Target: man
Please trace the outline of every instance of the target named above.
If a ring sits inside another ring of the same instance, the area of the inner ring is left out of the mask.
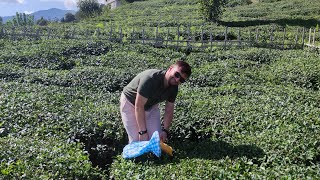
[[[146,70],[138,74],[123,90],[120,100],[120,108],[122,120],[123,123],[129,138],[129,143],[136,141],[147,141],[156,130],[160,133],[160,138],[162,141],[166,141],[169,133],[169,129],[173,118],[174,104],[178,91],[178,85],[182,84],[191,74],[191,68],[188,63],[182,61],[178,61],[166,70],[160,70],[152,69]],[[163,128],[161,128],[160,110],[158,104],[166,100],[163,121]]]

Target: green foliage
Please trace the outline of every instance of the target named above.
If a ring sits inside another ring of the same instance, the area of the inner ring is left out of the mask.
[[[0,157],[1,158],[0,167],[1,171],[0,176],[4,177],[7,179],[19,179],[23,178],[40,179],[52,179],[69,178],[90,179],[103,178],[103,171],[102,173],[97,169],[92,167],[87,155],[85,152],[81,151],[81,147],[80,143],[66,143],[58,138],[56,137],[51,137],[41,138],[32,136],[34,137],[22,137],[18,138],[12,137],[1,138]]]
[[[37,20],[36,24],[40,26],[47,26],[49,24],[49,20],[47,20],[42,17],[38,20]]]
[[[14,17],[12,21],[14,26],[24,26],[28,25],[30,26],[34,25],[34,16],[32,15],[28,15],[24,13],[20,13],[16,12],[16,16]]]
[[[0,98],[0,142],[5,145],[0,147],[0,158],[1,178],[25,178],[29,179],[46,178],[101,179],[106,178],[125,179],[131,177],[151,179],[156,178],[168,179],[177,177],[194,179],[219,178],[235,179],[239,177],[263,179],[267,177],[300,179],[315,178],[319,176],[319,138],[313,134],[319,134],[319,80],[318,65],[319,53],[293,50],[287,51],[254,48],[243,50],[216,51],[212,53],[200,53],[192,52],[186,57],[184,53],[168,49],[160,49],[137,44],[118,44],[100,41],[80,40],[67,40],[23,41],[19,42],[0,40],[1,49],[0,64],[1,93]],[[190,63],[193,68],[193,74],[186,84],[181,86],[176,103],[174,120],[170,130],[172,135],[168,143],[175,149],[174,159],[164,155],[160,158],[151,158],[147,155],[135,160],[124,160],[121,156],[122,149],[127,143],[127,136],[122,125],[118,107],[121,90],[138,72],[148,68],[165,69],[177,59],[183,59]]]
[[[207,21],[212,21],[217,22],[222,14],[223,10],[222,9],[223,6],[225,6],[226,2],[225,0],[199,0],[200,6],[200,10],[204,17]]]
[[[231,7],[240,6],[252,4],[252,0],[228,0],[226,4],[226,7]]]
[[[75,15],[71,13],[66,13],[65,16],[61,21],[62,22],[72,22],[76,20]]]
[[[99,4],[97,0],[79,0],[77,3],[77,7],[79,8],[79,12],[78,10],[76,17],[77,16],[81,19],[92,17],[99,15],[102,12],[103,6]]]
[[[248,6],[239,6],[226,8],[226,12],[221,19],[223,21],[241,21],[249,23],[251,21],[258,23],[258,20],[264,20],[266,24],[271,24],[271,23],[284,25],[295,26],[315,26],[319,17],[318,9],[320,2],[315,0],[312,4],[310,1],[288,0],[282,0],[280,1],[275,1],[271,3],[267,2],[254,3]],[[260,23],[264,22],[259,22]]]

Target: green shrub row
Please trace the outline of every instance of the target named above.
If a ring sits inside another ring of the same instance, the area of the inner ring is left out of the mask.
[[[106,92],[110,92],[121,91],[126,84],[133,78],[134,74],[127,72],[121,72],[117,70],[108,68],[100,67],[102,68],[95,67],[75,68],[69,71],[64,70],[62,71],[45,70],[33,69],[18,68],[7,66],[2,66],[0,69],[0,77],[6,80],[15,80],[19,82],[26,83],[30,83],[41,84],[49,86],[51,85],[65,87],[77,87]]]
[[[8,178],[67,178],[76,179],[107,178],[124,179],[130,177],[151,179],[155,177],[173,179],[177,177],[198,179],[202,178],[262,178],[266,177],[303,179],[318,177],[320,151],[319,146],[320,139],[313,134],[319,134],[319,95],[318,53],[305,51],[285,51],[257,49],[218,51],[211,53],[197,53],[193,52],[188,55],[180,52],[140,45],[112,45],[108,52],[94,55],[88,51],[82,51],[79,44],[88,43],[84,41],[70,44],[70,52],[52,44],[52,54],[66,52],[65,61],[74,61],[75,65],[69,69],[55,69],[45,64],[36,68],[30,68],[37,54],[28,55],[31,59],[25,64],[2,62],[0,66],[0,87],[1,91],[0,102],[0,140],[11,148],[1,150],[1,177]],[[193,75],[179,90],[169,144],[175,149],[175,158],[171,159],[164,155],[161,159],[144,157],[147,160],[123,160],[120,156],[123,146],[127,144],[127,136],[122,125],[119,110],[119,98],[122,88],[139,72],[148,68],[166,68],[177,59],[183,59],[190,63],[193,68]],[[18,54],[26,45],[11,46],[6,44],[5,49],[10,49],[12,53]],[[34,49],[41,48],[36,52],[45,52],[47,44],[40,42]],[[46,155],[48,151],[59,152],[65,156],[60,161],[58,155]],[[43,152],[37,142],[52,141],[51,146],[45,144]],[[28,158],[28,147],[35,150],[30,152],[33,156]],[[55,159],[48,162],[45,158],[37,159],[38,156]],[[21,153],[11,150],[15,147],[22,149]],[[109,47],[106,43],[92,48]],[[43,163],[47,169],[36,170]],[[37,171],[34,176],[28,169]],[[9,52],[2,56],[9,59]],[[69,166],[78,170],[65,169]],[[64,163],[61,168],[58,164]],[[12,157],[18,158],[11,161]]]
[[[0,61],[3,64],[7,64],[23,66],[27,68],[42,68],[58,70],[64,70],[71,69],[76,66],[76,61],[75,63],[74,58],[85,57],[88,55],[98,55],[105,54],[109,51],[112,46],[109,42],[100,42],[82,41],[68,40],[61,43],[57,40],[34,42],[33,41],[29,42],[22,41],[14,42],[10,42],[11,46],[6,46],[1,50]]]
[[[87,179],[100,179],[106,176],[107,173],[98,169],[93,167],[88,157],[88,153],[82,150],[83,146],[79,143],[71,142],[68,143],[64,140],[54,136],[41,137],[37,136],[24,136],[18,137],[8,136],[0,139],[1,146],[0,149],[0,173],[2,178],[9,179]]]
[[[26,151],[21,151],[22,156],[20,160],[22,164],[27,164],[22,167],[11,169],[10,162],[10,158],[14,157],[15,151],[10,154],[12,148],[22,145],[19,139],[23,138],[32,139],[36,136],[35,143],[53,137],[52,141],[59,139],[58,147],[52,146],[67,156],[61,160],[61,165],[54,159],[51,166],[59,165],[57,172],[54,167],[47,165],[46,169],[39,170],[39,174],[53,178],[65,177],[72,178],[90,178],[105,176],[103,169],[107,169],[107,165],[111,164],[113,156],[121,150],[127,139],[122,126],[119,111],[119,93],[111,93],[94,90],[90,90],[80,87],[62,87],[58,86],[29,83],[23,83],[14,81],[10,82],[1,81],[0,89],[3,93],[0,98],[1,119],[0,130],[0,135],[1,139],[11,142],[8,149],[1,150],[2,157],[1,164],[1,176],[16,178],[26,172],[25,177],[30,178],[37,177],[31,174],[33,168],[36,169],[39,163],[46,165],[48,159],[35,159],[35,161],[30,161],[24,157],[28,155],[27,148],[38,149],[39,145],[30,143],[27,141],[23,144]],[[72,159],[77,159],[79,155],[75,153],[68,155],[67,152],[72,151],[68,149],[70,143],[78,145],[71,148],[78,153],[82,152],[88,162],[76,161],[78,162],[69,161]],[[71,169],[67,170],[66,167],[74,167],[73,163],[87,164],[86,166],[76,169],[85,174],[72,174],[77,172]],[[32,160],[35,154],[45,157],[48,155],[44,152],[30,152]],[[48,146],[46,151],[55,151]],[[96,166],[103,168],[94,170]],[[4,148],[8,146],[1,146]]]

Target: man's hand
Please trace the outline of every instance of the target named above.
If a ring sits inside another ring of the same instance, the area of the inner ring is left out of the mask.
[[[167,133],[164,131],[162,131],[160,135],[160,139],[162,142],[166,142],[167,140]]]
[[[148,141],[149,140],[149,136],[148,133],[146,133],[142,135],[139,135],[139,141]]]

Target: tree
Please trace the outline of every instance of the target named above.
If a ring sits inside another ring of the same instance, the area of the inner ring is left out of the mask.
[[[21,18],[19,13],[17,11],[16,14],[16,18],[17,26],[21,25]]]
[[[13,17],[12,21],[13,25],[14,26],[18,26],[18,22],[16,17]]]
[[[199,0],[200,6],[200,11],[203,15],[206,20],[208,21],[212,21],[216,22],[220,19],[220,15],[221,17],[223,11],[222,7],[226,5],[227,1],[228,0]]]
[[[72,22],[76,20],[75,15],[71,13],[66,13],[64,19],[63,18],[64,22]]]
[[[86,18],[91,17],[97,15],[99,15],[102,11],[103,5],[100,5],[97,0],[79,0],[77,3],[77,5],[79,9],[78,13],[77,11],[77,16],[80,18]]]
[[[23,14],[23,24],[26,25],[27,25],[27,16],[24,12]]]
[[[34,25],[34,15],[28,15],[27,20],[27,25],[31,25],[30,26]]]
[[[30,25],[34,25],[34,16],[32,15],[28,15],[24,13],[20,13],[16,12],[16,16],[14,16],[12,22],[14,26],[21,26]]]
[[[0,17],[0,25],[4,24],[3,23],[3,20],[1,16]]]
[[[36,23],[41,26],[45,26],[49,24],[49,21],[45,19],[42,17],[38,20],[37,21]]]
[[[5,24],[9,26],[14,26],[13,20],[7,20]]]

